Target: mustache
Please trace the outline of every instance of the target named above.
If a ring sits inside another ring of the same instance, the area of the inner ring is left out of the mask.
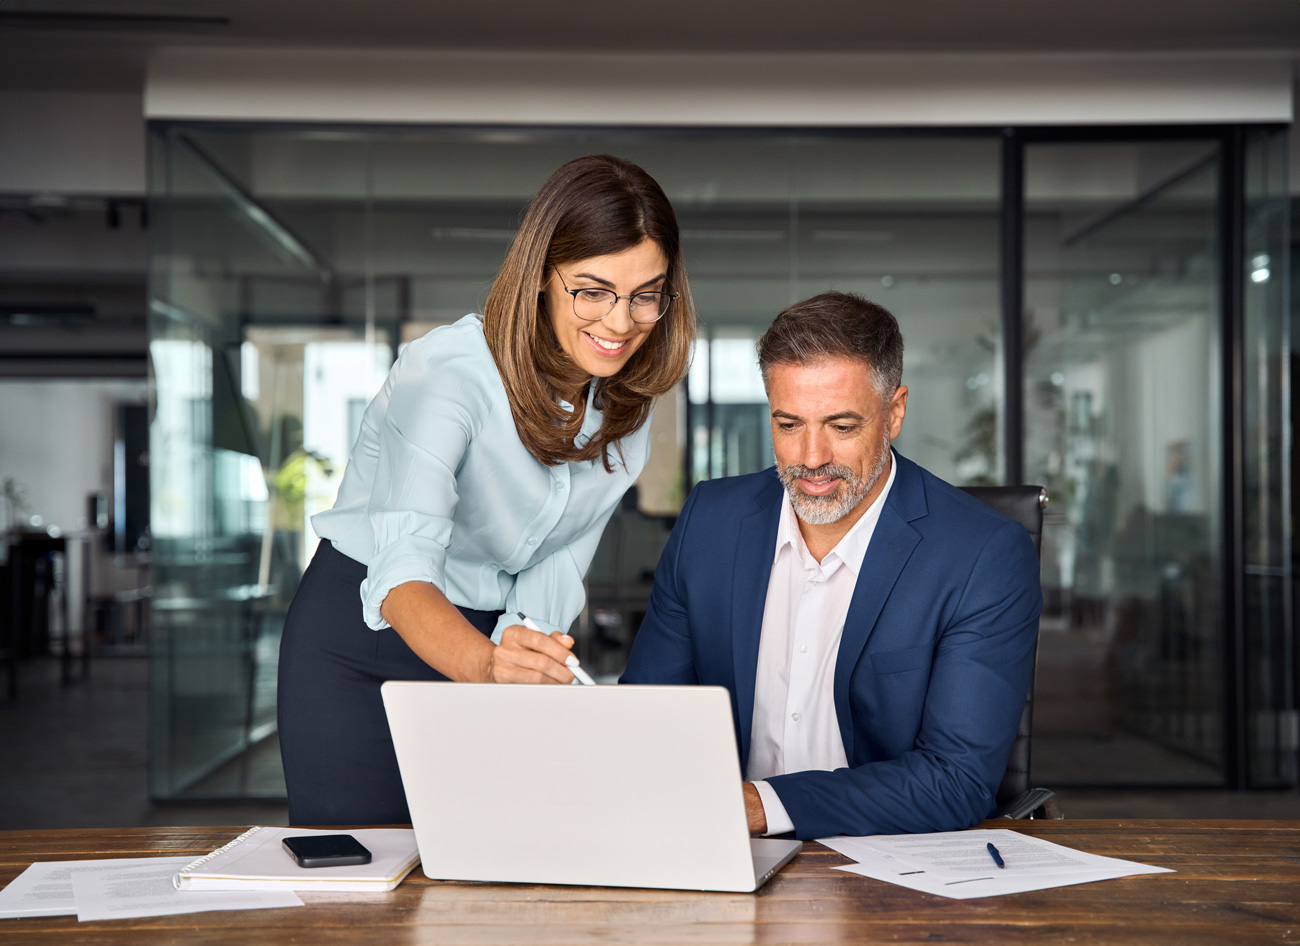
[[[835,463],[827,463],[815,468],[810,468],[797,464],[788,466],[783,469],[786,475],[793,478],[817,479],[827,477],[835,477],[847,480],[852,479],[852,471],[846,467]]]

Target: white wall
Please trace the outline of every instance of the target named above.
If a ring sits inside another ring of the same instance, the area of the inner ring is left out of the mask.
[[[113,406],[118,401],[142,402],[147,388],[144,381],[58,381],[0,380],[0,483],[12,476],[24,491],[32,513],[40,515],[46,525],[56,525],[65,533],[86,529],[87,494],[103,489],[111,499],[113,488]]]
[[[1033,55],[725,54],[596,55],[567,53],[527,54],[370,50],[161,48],[149,63],[144,107],[148,118],[337,121],[414,123],[634,125],[955,126],[1023,124],[1111,124],[1291,121],[1293,65],[1287,54],[1037,54]]]

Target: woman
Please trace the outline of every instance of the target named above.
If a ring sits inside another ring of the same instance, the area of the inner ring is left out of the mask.
[[[557,170],[532,200],[482,313],[432,331],[406,348],[367,411],[334,508],[312,519],[321,542],[289,610],[281,646],[277,708],[291,824],[369,824],[410,821],[378,687],[386,679],[572,683],[570,625],[584,606],[583,578],[611,512],[646,463],[651,402],[677,385],[687,368],[696,325],[673,210],[657,183],[639,167],[610,156],[575,159]]]

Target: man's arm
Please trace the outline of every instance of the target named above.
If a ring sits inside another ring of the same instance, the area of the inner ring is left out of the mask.
[[[841,834],[909,833],[960,829],[977,823],[991,813],[993,796],[1003,773],[1031,679],[1034,647],[1042,601],[1037,554],[1024,530],[1008,522],[992,534],[979,555],[959,599],[955,618],[939,632],[929,668],[921,725],[911,749],[894,758],[837,770],[792,773],[768,778],[793,821],[797,838],[806,839]],[[860,668],[854,686],[876,686],[869,667]]]
[[[692,647],[685,589],[681,577],[681,558],[696,499],[701,491],[697,486],[688,497],[667,542],[656,567],[653,585],[646,615],[639,627],[620,683],[640,684],[697,684],[698,680]]]
[[[619,683],[694,684],[699,682],[691,639],[686,593],[681,578],[681,557],[696,498],[702,490],[697,487],[688,498],[658,564],[647,614],[638,631],[626,670]],[[759,836],[766,832],[768,823],[761,796],[753,783],[742,782],[749,834]]]
[[[757,788],[753,783],[744,782],[743,789],[749,833],[754,836],[762,836],[767,830],[767,821],[765,811]]]

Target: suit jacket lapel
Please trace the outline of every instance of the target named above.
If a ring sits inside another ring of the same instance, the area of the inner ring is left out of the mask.
[[[741,520],[738,531],[732,586],[732,639],[742,776],[747,767],[750,747],[758,656],[765,600],[770,578],[781,505],[782,488],[774,474],[772,480],[773,489],[766,489],[752,511]]]
[[[921,537],[909,521],[925,516],[927,511],[922,480],[914,464],[895,454],[898,469],[893,484],[866,552],[846,617],[837,658],[834,679],[834,701],[846,754],[851,764],[854,757],[849,679],[860,658],[869,636],[893,587]]]

